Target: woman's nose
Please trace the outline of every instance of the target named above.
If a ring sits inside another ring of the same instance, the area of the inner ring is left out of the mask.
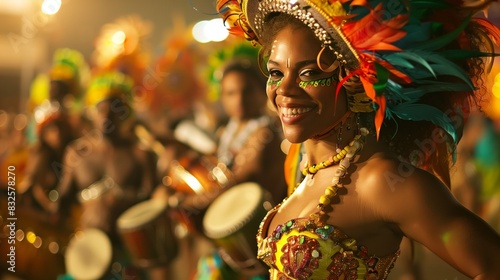
[[[294,75],[287,75],[282,78],[281,82],[277,88],[277,94],[288,96],[295,95],[299,94],[299,92],[301,89],[298,82],[297,81],[298,78]]]

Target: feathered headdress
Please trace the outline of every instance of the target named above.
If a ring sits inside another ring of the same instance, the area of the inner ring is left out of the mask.
[[[152,25],[138,16],[131,15],[129,16],[121,17],[110,23],[104,25],[101,30],[95,41],[95,49],[92,55],[93,62],[97,71],[107,72],[108,71],[118,71],[130,76],[134,81],[137,86],[141,85],[144,73],[150,59],[146,41],[152,30]]]
[[[93,77],[90,83],[86,93],[86,102],[87,106],[92,106],[96,105],[100,102],[115,97],[121,98],[125,102],[132,102],[132,92],[134,84],[133,80],[129,76],[124,74],[120,72],[115,71],[111,72],[101,73]]]
[[[50,80],[57,81],[62,81],[69,85],[70,91],[69,93],[73,95],[73,96],[77,96],[81,94],[81,88],[82,78],[85,78],[89,71],[88,66],[83,56],[79,51],[73,49],[65,48],[56,50],[53,56],[53,60],[52,65],[49,72],[49,76]]]
[[[258,45],[265,22],[270,15],[276,13],[286,13],[298,19],[311,28],[323,46],[332,50],[340,63],[346,71],[346,76],[339,82],[339,88],[352,78],[360,79],[362,93],[348,93],[350,111],[359,112],[375,111],[375,126],[378,137],[384,119],[399,119],[417,121],[429,121],[445,130],[457,144],[459,136],[449,116],[436,107],[419,102],[424,95],[442,92],[471,92],[476,90],[474,83],[464,70],[456,62],[473,58],[493,56],[492,50],[482,51],[470,49],[464,30],[472,23],[480,26],[485,45],[500,44],[500,30],[485,19],[472,17],[479,11],[486,8],[494,0],[474,1],[448,0],[396,0],[390,1],[373,0],[218,0],[217,8],[232,34],[242,36]],[[435,79],[440,76],[450,77],[447,81]]]
[[[257,67],[258,57],[258,49],[256,48],[248,42],[242,41],[228,41],[228,43],[223,46],[218,50],[213,52],[208,58],[207,74],[210,87],[208,94],[209,100],[213,101],[218,100],[220,93],[220,85],[223,73],[226,68],[228,63],[233,63],[237,61]]]
[[[147,105],[150,110],[157,112],[164,109],[182,111],[191,109],[192,104],[198,100],[204,100],[206,92],[205,85],[201,82],[200,65],[199,61],[205,61],[205,53],[200,44],[197,43],[188,29],[182,16],[174,19],[172,30],[169,30],[163,44],[163,51],[153,64],[153,70],[147,80],[149,82],[144,86],[148,93],[145,97]]]

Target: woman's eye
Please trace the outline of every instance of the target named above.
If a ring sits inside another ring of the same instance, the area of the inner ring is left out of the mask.
[[[305,70],[300,73],[300,79],[302,80],[306,80],[313,79],[319,77],[322,73],[321,71],[312,69],[307,69],[309,70]]]
[[[282,75],[281,71],[270,69],[269,72],[269,78],[272,80],[278,80],[282,78],[283,77],[283,73]]]

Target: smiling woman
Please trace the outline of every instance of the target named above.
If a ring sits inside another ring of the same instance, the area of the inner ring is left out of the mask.
[[[493,1],[441,1],[393,0],[389,1],[263,0],[220,0],[217,6],[230,31],[262,46],[261,55],[268,73],[267,96],[277,110],[286,138],[295,145],[301,145],[305,152],[299,165],[303,176],[298,186],[289,180],[294,190],[284,201],[269,212],[262,222],[257,237],[259,245],[258,257],[270,266],[271,279],[386,279],[400,253],[402,237],[407,237],[422,244],[456,269],[475,279],[499,279],[500,269],[491,260],[500,258],[500,236],[482,220],[459,204],[449,192],[449,169],[468,114],[480,97],[480,88],[487,61],[480,58],[493,56],[492,50],[482,47],[500,43],[500,30],[488,21],[470,17]],[[301,149],[293,148],[288,158],[298,158],[294,152]]]

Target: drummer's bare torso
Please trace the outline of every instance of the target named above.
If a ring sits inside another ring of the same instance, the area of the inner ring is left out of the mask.
[[[144,164],[147,156],[145,151],[140,148],[136,143],[131,142],[118,145],[114,145],[107,141],[103,140],[99,143],[91,146],[80,147],[77,142],[70,148],[72,153],[76,160],[73,170],[74,181],[77,188],[82,189],[87,187],[91,184],[101,179],[105,176],[111,177],[117,184],[123,188],[139,188],[142,183],[143,170],[146,166]]]
[[[120,192],[131,200],[147,196],[153,187],[155,172],[154,159],[151,153],[141,147],[141,145],[132,137],[118,141],[101,138],[91,141],[87,138],[83,137],[76,140],[68,147],[65,158],[61,180],[59,186],[59,190],[62,197],[68,199],[68,195],[75,194],[78,196],[80,192],[95,183],[108,178],[112,179],[116,188],[119,188]]]

